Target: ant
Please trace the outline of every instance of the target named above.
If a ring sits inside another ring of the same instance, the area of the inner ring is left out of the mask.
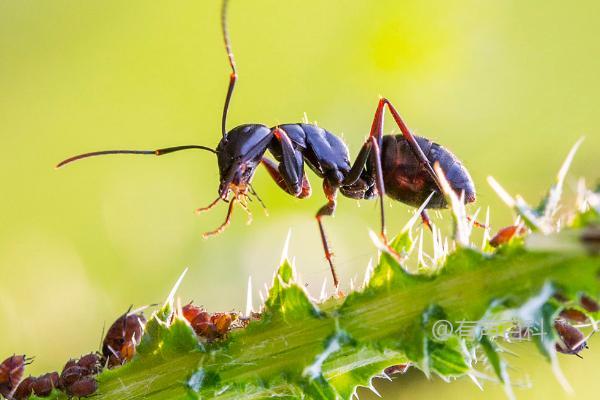
[[[456,156],[438,144],[425,138],[413,135],[391,102],[384,97],[379,100],[368,138],[361,148],[355,161],[351,165],[347,146],[338,136],[317,126],[305,123],[290,123],[270,127],[260,124],[244,124],[227,131],[227,117],[230,103],[238,76],[227,25],[228,0],[223,0],[221,10],[221,26],[226,51],[231,72],[221,119],[221,129],[222,137],[215,149],[198,145],[187,145],[151,150],[110,150],[87,153],[68,158],[57,165],[57,169],[74,161],[89,157],[112,154],[135,154],[159,156],[189,149],[199,149],[214,153],[217,157],[220,179],[217,198],[206,207],[198,209],[198,213],[210,210],[222,201],[229,203],[225,220],[217,229],[203,234],[205,238],[220,233],[229,225],[235,202],[248,212],[247,202],[252,194],[262,203],[251,184],[256,169],[261,163],[278,186],[290,195],[301,199],[310,196],[311,188],[304,167],[305,162],[323,182],[323,189],[328,202],[315,213],[323,247],[332,274],[334,286],[339,288],[339,281],[335,270],[329,245],[322,221],[323,217],[333,215],[336,208],[336,199],[338,191],[344,196],[354,199],[380,199],[381,236],[387,244],[384,210],[384,198],[386,194],[393,199],[418,208],[432,194],[426,208],[446,208],[447,204],[439,178],[431,165],[438,163],[454,191],[461,193],[466,203],[474,202],[476,197],[474,185],[469,173]],[[384,113],[386,106],[401,131],[401,135],[383,135]],[[427,214],[425,210],[421,215],[425,225],[431,227]],[[268,149],[277,162],[264,156]]]

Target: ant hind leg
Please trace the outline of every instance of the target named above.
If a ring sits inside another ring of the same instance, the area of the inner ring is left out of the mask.
[[[318,210],[316,217],[318,223],[321,239],[325,254],[325,256],[329,264],[332,275],[334,286],[337,293],[339,290],[339,280],[332,259],[333,253],[331,252],[327,237],[322,221],[323,216],[331,216],[334,214],[336,207],[336,202],[337,188],[329,184],[328,180],[324,180],[323,187],[324,191],[329,202]]]

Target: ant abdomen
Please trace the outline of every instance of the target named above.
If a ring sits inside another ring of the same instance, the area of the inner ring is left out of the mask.
[[[445,197],[440,191],[435,181],[419,161],[407,140],[401,135],[387,135],[383,137],[381,161],[386,194],[394,199],[418,208],[429,196],[433,191],[433,195],[426,208],[447,208],[447,203]],[[459,196],[464,192],[465,204],[475,201],[476,195],[473,182],[468,171],[453,153],[436,143],[422,137],[414,136],[416,141],[431,165],[439,164],[452,188]]]

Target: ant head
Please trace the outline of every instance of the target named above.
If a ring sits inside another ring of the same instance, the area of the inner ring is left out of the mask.
[[[219,195],[221,199],[225,200],[231,190],[236,198],[246,195],[257,166],[259,165],[272,137],[270,129],[265,126],[252,124],[253,125],[241,125],[231,130],[220,142],[217,148],[217,153],[220,178]]]
[[[197,209],[198,214],[209,210],[216,206],[220,201],[229,202],[228,211],[225,220],[218,228],[203,235],[205,238],[219,234],[225,229],[230,222],[234,204],[237,202],[248,214],[251,220],[251,214],[247,206],[250,194],[254,195],[263,206],[261,199],[251,186],[251,182],[257,167],[261,162],[263,156],[268,147],[273,135],[270,129],[263,125],[240,125],[233,129],[221,139],[216,150],[218,161],[220,178],[219,193],[218,197],[208,206]],[[233,198],[229,199],[229,193],[233,191]]]

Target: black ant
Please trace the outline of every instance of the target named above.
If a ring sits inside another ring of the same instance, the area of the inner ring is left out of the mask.
[[[223,0],[221,14],[222,32],[231,72],[221,120],[222,138],[215,149],[198,145],[187,145],[147,151],[133,150],[109,150],[81,154],[62,161],[57,167],[88,157],[111,154],[125,154],[162,155],[189,149],[205,150],[216,154],[219,168],[220,182],[217,197],[209,206],[196,210],[202,212],[211,209],[221,201],[229,202],[227,214],[224,222],[216,230],[205,233],[204,238],[221,233],[230,222],[234,205],[237,201],[246,210],[249,195],[253,195],[260,199],[252,187],[251,181],[258,165],[262,164],[279,187],[294,197],[305,198],[312,193],[304,168],[304,162],[323,180],[323,188],[328,203],[320,208],[316,215],[323,245],[333,278],[334,286],[338,287],[339,281],[335,271],[329,246],[322,222],[322,218],[333,214],[336,207],[336,197],[338,189],[344,196],[355,199],[373,199],[380,196],[381,236],[387,244],[384,213],[384,195],[417,208],[433,193],[426,208],[445,208],[447,205],[439,179],[431,165],[437,162],[444,172],[453,190],[463,194],[465,203],[476,201],[475,188],[469,173],[456,156],[441,146],[425,138],[413,135],[392,104],[383,97],[379,101],[369,135],[353,164],[350,163],[347,146],[339,137],[328,131],[314,125],[303,123],[283,124],[273,127],[257,124],[244,124],[227,131],[226,124],[229,105],[238,77],[227,26],[227,10],[228,0]],[[383,135],[384,111],[387,106],[402,135]],[[427,213],[423,211],[422,216],[425,225],[431,226]],[[268,149],[278,163],[264,156]]]

